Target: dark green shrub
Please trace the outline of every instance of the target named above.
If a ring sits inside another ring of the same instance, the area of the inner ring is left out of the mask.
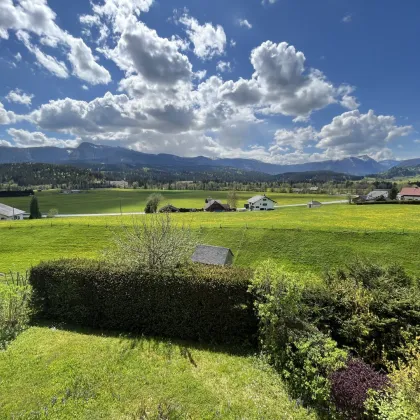
[[[356,263],[352,265],[346,270],[340,270],[327,276],[325,285],[307,290],[304,298],[306,305],[310,310],[309,318],[318,329],[327,333],[343,347],[347,348],[370,364],[380,367],[385,368],[388,361],[394,361],[404,357],[402,349],[406,342],[412,341],[415,337],[420,335],[420,296],[419,289],[415,281],[406,274],[402,268],[394,266],[384,268],[371,264]]]
[[[254,295],[256,300],[255,304],[259,321],[259,335],[261,350],[268,360],[285,379],[293,396],[302,400],[305,405],[313,406],[324,412],[328,412],[330,418],[334,417],[334,408],[331,402],[331,385],[329,379],[330,375],[339,368],[344,366],[347,358],[346,351],[339,349],[336,342],[326,335],[318,331],[308,320],[309,309],[303,300],[306,287],[312,287],[316,285],[316,280],[307,275],[298,275],[285,272],[283,267],[279,267],[273,262],[267,261],[259,266],[255,272],[250,289]]]
[[[253,312],[252,296],[247,292],[251,272],[245,269],[191,265],[171,271],[156,272],[138,268],[120,268],[96,261],[76,260],[62,260],[53,262],[43,263],[31,270],[30,281],[33,287],[33,302],[41,317],[96,328],[119,330],[184,339],[200,340],[205,342],[226,343],[250,342],[256,331],[256,319]]]

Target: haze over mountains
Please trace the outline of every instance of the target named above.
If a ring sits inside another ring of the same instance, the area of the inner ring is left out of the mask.
[[[21,163],[28,162],[75,165],[86,164],[119,165],[121,164],[134,167],[181,168],[191,170],[206,167],[228,167],[248,171],[260,172],[273,175],[292,172],[321,171],[330,171],[355,175],[363,175],[381,173],[395,166],[400,166],[405,164],[394,160],[377,161],[367,156],[352,157],[336,160],[289,165],[272,164],[250,159],[213,159],[201,156],[195,157],[181,157],[169,154],[148,154],[120,147],[97,145],[85,142],[74,148],[42,147],[23,148],[11,147],[0,147],[0,164],[9,163]]]

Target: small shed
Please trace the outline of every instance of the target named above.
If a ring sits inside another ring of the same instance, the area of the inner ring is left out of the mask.
[[[322,206],[322,204],[320,202],[312,200],[313,201],[310,201],[307,205],[307,207],[311,209],[314,208],[318,208]]]
[[[229,204],[224,204],[222,203],[218,200],[209,200],[204,207],[204,211],[213,212],[219,212],[230,211],[230,207]]]
[[[211,265],[219,265],[223,266],[228,265],[232,265],[234,256],[231,250],[228,248],[206,245],[198,245],[191,259],[194,262]]]
[[[161,213],[172,213],[179,212],[179,209],[176,207],[170,204],[167,205],[162,207],[159,211]]]

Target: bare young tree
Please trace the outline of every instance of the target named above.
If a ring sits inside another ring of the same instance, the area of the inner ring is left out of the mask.
[[[107,260],[114,263],[135,266],[145,266],[152,270],[158,270],[172,269],[187,262],[191,256],[194,249],[198,242],[196,234],[191,230],[190,226],[183,224],[178,224],[174,222],[171,215],[167,213],[161,214],[154,214],[142,216],[141,218],[133,218],[130,226],[123,225],[118,229],[114,231],[114,247],[106,251],[106,256]]]
[[[237,208],[238,200],[238,196],[236,190],[233,190],[229,192],[227,196],[227,202],[230,206],[232,208]]]
[[[145,213],[156,213],[159,205],[164,198],[160,193],[152,193],[148,198],[148,200],[145,209]]]

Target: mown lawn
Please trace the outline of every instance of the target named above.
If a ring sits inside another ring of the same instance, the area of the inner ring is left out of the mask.
[[[252,266],[265,259],[272,258],[294,270],[310,270],[318,273],[347,263],[356,258],[365,258],[380,263],[399,262],[411,273],[420,275],[420,267],[417,262],[420,245],[420,207],[391,205],[369,206],[329,205],[320,209],[290,208],[270,212],[214,214],[202,213],[174,214],[175,221],[190,224],[200,236],[200,242],[233,248],[236,264]],[[116,229],[122,223],[131,223],[132,217],[106,217],[102,217],[43,220],[0,223],[0,272],[13,271],[23,271],[42,260],[55,259],[62,257],[79,257],[95,258],[109,245],[112,238],[112,229]]]
[[[139,419],[146,414],[151,418],[194,419],[309,419],[316,417],[303,409],[297,407],[295,402],[290,400],[277,374],[250,355],[238,355],[225,348],[209,348],[185,342],[175,342],[138,337],[108,336],[93,332],[78,332],[45,327],[32,327],[17,338],[5,352],[0,352],[0,408],[1,418],[102,419]],[[170,417],[158,417],[159,412]]]
[[[160,192],[164,198],[162,205],[170,203],[178,207],[193,208],[203,208],[207,196],[226,202],[228,191],[162,191],[122,189],[106,189],[104,190],[95,190],[69,195],[61,194],[57,191],[49,191],[37,192],[41,212],[46,213],[52,208],[56,208],[62,214],[80,214],[111,213],[120,212],[120,203],[122,212],[143,212],[148,196],[153,192]],[[267,195],[281,205],[306,203],[313,198],[319,201],[329,201],[346,199],[341,196],[291,194],[269,193]],[[29,212],[30,197],[18,197],[16,198],[1,198],[1,202]],[[260,193],[256,192],[238,192],[238,206],[242,208],[249,198]]]

